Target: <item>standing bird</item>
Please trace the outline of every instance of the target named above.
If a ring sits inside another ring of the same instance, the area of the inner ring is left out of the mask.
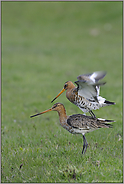
[[[97,82],[101,79],[106,75],[106,72],[100,71],[96,72],[93,72],[95,73],[81,75],[76,78],[79,80],[74,82],[77,84],[77,88],[71,81],[67,81],[64,85],[64,87],[62,90],[51,102],[51,103],[57,98],[66,90],[66,96],[68,100],[80,108],[84,113],[89,112],[93,118],[96,118],[95,114],[91,111],[93,110],[100,109],[98,108],[110,105],[114,105],[116,103],[108,101],[104,98],[100,96],[99,95],[100,90],[100,86],[105,84],[105,82]]]
[[[70,133],[75,134],[82,134],[83,136],[83,147],[82,154],[85,154],[88,144],[85,137],[85,133],[93,131],[100,128],[110,128],[114,127],[110,124],[107,123],[110,122],[115,122],[112,120],[107,120],[99,118],[92,118],[91,116],[87,116],[80,114],[76,114],[69,116],[66,115],[66,111],[64,105],[60,103],[56,103],[49,109],[37,114],[30,116],[31,118],[42,114],[51,111],[57,111],[59,115],[59,119],[61,126],[70,132]]]

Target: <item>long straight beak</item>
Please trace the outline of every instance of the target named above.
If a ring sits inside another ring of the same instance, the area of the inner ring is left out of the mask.
[[[34,115],[30,116],[30,118],[40,115],[47,112],[52,111],[52,108],[49,109],[44,111],[40,113],[38,113]]]
[[[65,90],[64,87],[59,94],[51,101],[51,103],[62,94]]]

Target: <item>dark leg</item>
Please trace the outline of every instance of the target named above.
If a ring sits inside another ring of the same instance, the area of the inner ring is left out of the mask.
[[[83,136],[83,143],[84,141],[83,147],[82,154],[86,154],[85,153],[87,149],[88,144],[86,139],[84,134]]]
[[[89,112],[93,119],[94,118],[95,120],[96,117],[94,113],[90,110],[89,111]]]

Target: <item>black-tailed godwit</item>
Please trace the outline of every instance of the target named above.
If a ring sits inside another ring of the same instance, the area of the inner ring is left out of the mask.
[[[67,81],[64,85],[64,87],[62,90],[51,102],[52,102],[57,98],[66,90],[66,96],[68,100],[80,108],[84,113],[89,112],[93,118],[96,118],[95,114],[91,111],[93,110],[100,109],[98,108],[110,105],[114,105],[116,103],[108,101],[104,98],[100,96],[99,95],[100,90],[100,86],[105,84],[105,82],[97,82],[101,79],[106,75],[106,72],[100,71],[96,72],[93,72],[95,73],[81,75],[77,77],[78,81],[74,82],[77,84],[77,88],[71,81]]]
[[[80,114],[76,114],[69,116],[66,115],[66,111],[64,105],[60,103],[56,103],[49,109],[37,114],[30,116],[31,118],[42,114],[51,111],[57,111],[59,115],[59,118],[61,126],[70,132],[70,133],[75,134],[82,134],[83,136],[83,148],[82,153],[83,155],[86,151],[88,144],[85,137],[85,133],[93,131],[100,128],[111,128],[112,126],[113,125],[107,123],[110,122],[115,122],[112,120],[107,120],[99,118],[92,118],[91,116],[87,116]]]

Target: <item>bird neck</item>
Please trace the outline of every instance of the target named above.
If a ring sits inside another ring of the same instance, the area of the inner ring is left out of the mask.
[[[74,103],[75,99],[75,95],[79,92],[77,92],[77,88],[75,87],[73,88],[71,88],[66,91],[66,96],[69,101],[73,103]]]
[[[64,121],[66,121],[67,117],[65,108],[63,106],[63,108],[58,110],[59,117],[60,123]]]

